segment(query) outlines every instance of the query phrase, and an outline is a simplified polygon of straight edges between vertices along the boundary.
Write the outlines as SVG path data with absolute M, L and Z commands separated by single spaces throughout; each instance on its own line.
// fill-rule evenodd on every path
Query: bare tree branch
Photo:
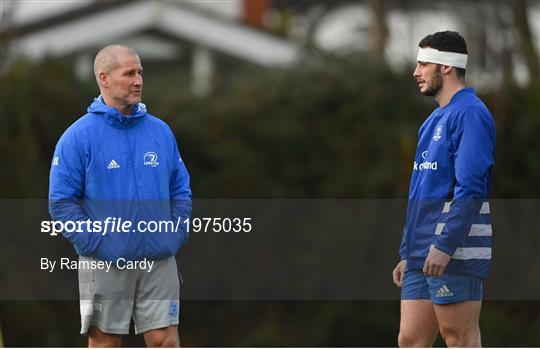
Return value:
M 527 13 L 527 4 L 526 0 L 517 0 L 512 3 L 514 4 L 513 8 L 515 24 L 517 28 L 517 33 L 520 44 L 521 50 L 526 61 L 530 76 L 531 82 L 538 82 L 540 79 L 540 66 L 538 54 L 535 49 L 532 38 Z
M 385 49 L 389 33 L 388 27 L 386 21 L 387 12 L 386 3 L 380 0 L 368 0 L 368 4 L 371 9 L 373 13 L 372 34 L 373 41 L 372 46 L 373 51 L 379 58 L 384 60 Z

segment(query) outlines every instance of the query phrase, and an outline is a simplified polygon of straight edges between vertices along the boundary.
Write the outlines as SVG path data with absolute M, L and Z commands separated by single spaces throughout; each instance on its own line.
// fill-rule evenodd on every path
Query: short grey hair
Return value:
M 117 56 L 122 53 L 132 56 L 139 57 L 136 51 L 132 48 L 128 46 L 124 45 L 115 44 L 113 45 L 109 45 L 101 49 L 97 54 L 94 61 L 94 72 L 96 80 L 99 86 L 99 73 L 103 71 L 109 73 L 115 69 L 116 69 L 118 65 Z

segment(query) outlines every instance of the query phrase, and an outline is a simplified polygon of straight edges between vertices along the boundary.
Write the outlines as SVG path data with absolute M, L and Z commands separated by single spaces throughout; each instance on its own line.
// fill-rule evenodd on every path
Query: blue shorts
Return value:
M 431 299 L 434 304 L 450 304 L 468 300 L 481 301 L 483 294 L 483 279 L 471 275 L 461 274 L 445 273 L 439 278 L 431 276 L 426 277 L 421 270 L 406 270 L 402 284 L 401 300 Z

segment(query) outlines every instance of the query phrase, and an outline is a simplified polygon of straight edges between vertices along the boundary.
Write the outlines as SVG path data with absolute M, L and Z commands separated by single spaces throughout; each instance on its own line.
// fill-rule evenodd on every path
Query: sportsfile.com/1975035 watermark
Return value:
M 117 217 L 108 217 L 104 220 L 68 221 L 41 221 L 41 233 L 47 233 L 52 236 L 56 236 L 60 233 L 81 233 L 86 232 L 104 235 L 111 233 L 147 232 L 151 233 L 162 232 L 179 232 L 184 229 L 188 232 L 226 232 L 251 232 L 253 228 L 253 222 L 251 217 L 235 218 L 207 217 L 202 218 L 196 217 L 183 219 L 179 217 L 174 221 L 170 220 L 156 221 L 139 221 L 134 224 L 134 222 Z

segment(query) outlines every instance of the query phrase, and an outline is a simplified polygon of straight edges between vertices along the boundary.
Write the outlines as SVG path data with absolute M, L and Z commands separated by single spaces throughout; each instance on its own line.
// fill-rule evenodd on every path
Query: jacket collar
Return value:
M 87 111 L 90 113 L 101 114 L 105 117 L 107 122 L 112 125 L 116 127 L 122 128 L 129 127 L 135 124 L 145 116 L 146 116 L 147 112 L 146 106 L 142 103 L 139 103 L 133 107 L 133 112 L 129 115 L 123 115 L 113 108 L 105 104 L 102 96 L 101 95 L 94 99 L 94 100 L 88 108 Z

